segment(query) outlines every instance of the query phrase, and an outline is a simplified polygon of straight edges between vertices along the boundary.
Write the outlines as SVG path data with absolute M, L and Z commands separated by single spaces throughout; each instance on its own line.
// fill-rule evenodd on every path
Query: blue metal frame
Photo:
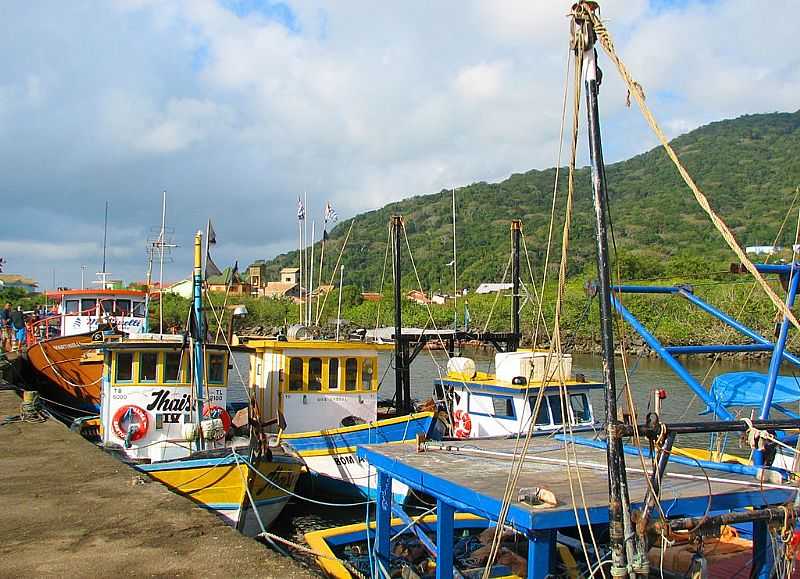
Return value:
M 438 511 L 437 528 L 437 577 L 452 579 L 453 514 L 456 510 L 471 513 L 497 521 L 502 505 L 500 500 L 480 493 L 450 480 L 429 473 L 382 454 L 378 448 L 358 446 L 357 457 L 366 459 L 378 472 L 379 498 L 377 507 L 376 562 L 386 566 L 390 555 L 391 481 L 396 480 L 436 498 Z M 579 509 L 577 522 L 574 511 L 550 512 L 543 510 L 535 513 L 512 503 L 505 522 L 528 537 L 528 578 L 543 579 L 550 573 L 555 557 L 557 529 L 572 528 L 579 524 L 607 524 L 609 515 L 607 507 L 588 508 L 588 521 L 584 509 Z M 754 506 L 782 504 L 791 499 L 794 493 L 790 490 L 766 488 L 720 494 L 709 497 L 695 497 L 679 499 L 672 503 L 669 512 L 670 516 L 691 516 L 706 512 L 707 507 L 714 511 L 725 511 Z M 769 544 L 758 535 L 754 541 L 754 552 L 760 556 L 754 560 L 761 565 L 762 573 L 768 573 L 772 566 L 765 552 L 769 550 Z M 641 508 L 640 504 L 631 507 Z

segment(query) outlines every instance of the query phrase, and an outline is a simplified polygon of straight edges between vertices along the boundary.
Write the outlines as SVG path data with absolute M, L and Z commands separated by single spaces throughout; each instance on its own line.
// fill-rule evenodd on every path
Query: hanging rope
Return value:
M 639 83 L 635 81 L 617 53 L 608 31 L 596 13 L 581 3 L 575 7 L 582 17 L 591 21 L 598 39 L 605 52 L 614 63 L 627 86 L 629 96 L 632 94 L 645 118 L 683 179 L 694 195 L 695 199 L 708 216 L 715 227 L 728 245 L 745 267 L 752 275 L 775 306 L 796 328 L 800 329 L 800 323 L 784 302 L 780 299 L 745 253 L 726 224 L 711 206 L 707 198 L 689 174 L 663 132 L 645 101 L 644 91 Z

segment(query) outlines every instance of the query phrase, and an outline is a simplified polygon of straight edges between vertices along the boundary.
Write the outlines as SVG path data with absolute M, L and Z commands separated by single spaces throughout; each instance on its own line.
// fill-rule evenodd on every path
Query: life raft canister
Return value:
M 456 438 L 462 439 L 469 438 L 472 428 L 471 417 L 465 410 L 458 409 L 453 412 L 453 431 Z
M 204 417 L 216 418 L 221 419 L 224 431 L 227 435 L 232 426 L 232 421 L 230 416 L 226 409 L 217 405 L 205 405 L 203 412 Z
M 131 426 L 139 426 L 130 436 L 130 441 L 136 441 L 141 439 L 146 435 L 149 428 L 149 418 L 147 412 L 143 409 L 134 405 L 126 405 L 119 408 L 115 414 L 111 423 L 114 434 L 119 438 L 126 439 Z

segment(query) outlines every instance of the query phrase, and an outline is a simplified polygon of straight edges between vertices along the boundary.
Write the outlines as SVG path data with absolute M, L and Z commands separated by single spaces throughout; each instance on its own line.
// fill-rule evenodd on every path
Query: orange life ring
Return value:
M 226 409 L 217 405 L 205 405 L 203 412 L 204 417 L 218 418 L 222 420 L 223 430 L 227 434 L 231 428 L 232 424 L 232 421 L 230 416 Z
M 453 414 L 453 431 L 456 438 L 462 439 L 469 438 L 472 428 L 471 418 L 467 411 L 456 409 Z
M 141 439 L 146 435 L 149 428 L 149 417 L 147 412 L 143 409 L 134 405 L 126 405 L 119 408 L 116 412 L 111 423 L 114 434 L 119 438 L 123 440 L 127 438 L 129 430 L 132 425 L 136 425 L 139 427 L 130 436 L 130 441 L 136 441 Z

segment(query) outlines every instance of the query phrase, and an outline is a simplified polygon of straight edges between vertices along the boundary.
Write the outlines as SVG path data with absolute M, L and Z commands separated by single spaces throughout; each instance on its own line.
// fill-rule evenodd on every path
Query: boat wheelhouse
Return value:
M 146 329 L 147 312 L 145 292 L 133 290 L 97 289 L 65 290 L 46 294 L 49 299 L 55 300 L 53 312 L 29 324 L 27 335 L 27 357 L 34 372 L 44 380 L 42 388 L 46 396 L 66 405 L 74 411 L 93 414 L 99 412 L 102 374 L 102 361 L 96 350 L 83 348 L 87 344 L 102 340 L 104 333 L 135 335 Z
M 539 407 L 532 429 L 533 433 L 550 433 L 564 430 L 567 426 L 574 431 L 594 429 L 598 428 L 592 405 L 592 391 L 603 389 L 603 383 L 587 381 L 582 375 L 573 376 L 571 355 L 563 355 L 559 358 L 547 352 L 522 349 L 514 352 L 500 352 L 495 355 L 496 374 L 491 374 L 477 371 L 475 363 L 471 358 L 455 357 L 448 362 L 447 375 L 434 382 L 437 400 L 445 400 L 446 409 L 451 418 L 451 435 L 455 438 L 480 438 L 514 436 L 527 433 L 531 426 L 531 419 L 538 400 Z
M 341 342 L 321 340 L 277 340 L 242 337 L 240 342 L 250 348 L 250 379 L 265 428 L 280 434 L 281 440 L 296 450 L 306 463 L 317 487 L 328 490 L 333 494 L 370 496 L 374 494 L 375 476 L 371 477 L 366 463 L 355 458 L 357 444 L 395 443 L 415 440 L 417 436 L 438 437 L 437 421 L 433 412 L 423 412 L 404 415 L 378 412 L 379 352 L 392 349 L 390 345 L 364 342 Z M 396 484 L 393 491 L 399 500 L 404 500 L 407 486 Z

